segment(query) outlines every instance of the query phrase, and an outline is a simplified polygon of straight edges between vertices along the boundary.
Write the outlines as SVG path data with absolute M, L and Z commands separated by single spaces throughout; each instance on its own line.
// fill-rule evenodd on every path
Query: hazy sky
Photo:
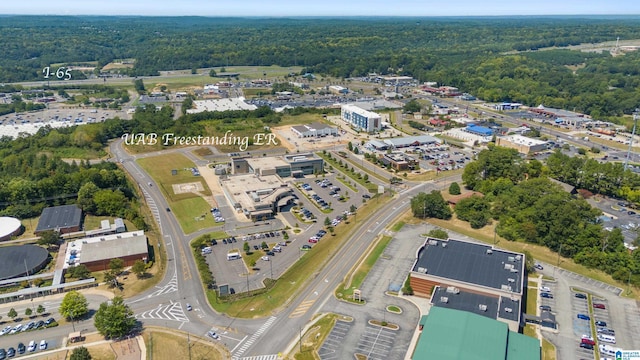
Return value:
M 640 1 L 636 0 L 465 0 L 444 1 L 424 0 L 264 0 L 105 0 L 98 1 L 88 0 L 25 0 L 21 1 L 7 0 L 0 0 L 0 14 L 62 14 L 77 15 L 81 14 L 98 15 L 179 15 L 224 16 L 462 16 L 485 15 L 562 15 L 603 14 L 640 15 Z

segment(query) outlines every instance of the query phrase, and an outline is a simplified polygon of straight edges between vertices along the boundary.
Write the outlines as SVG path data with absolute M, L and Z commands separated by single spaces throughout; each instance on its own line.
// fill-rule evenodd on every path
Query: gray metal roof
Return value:
M 497 319 L 498 309 L 498 298 L 475 293 L 468 292 L 460 290 L 458 293 L 448 293 L 446 287 L 437 287 L 433 294 L 432 301 L 435 306 L 458 310 L 470 312 L 493 319 Z M 480 305 L 486 305 L 486 311 L 480 308 Z M 445 297 L 446 302 L 442 301 Z
M 410 146 L 416 144 L 420 145 L 437 143 L 441 143 L 440 139 L 427 135 L 421 135 L 417 136 L 413 136 L 397 138 L 393 138 L 382 140 L 386 143 L 392 146 L 397 147 L 405 147 Z
M 82 245 L 80 256 L 80 263 L 82 264 L 101 260 L 117 258 L 133 255 L 145 254 L 148 253 L 148 249 L 147 240 L 145 235 L 140 235 L 138 236 L 126 237 L 103 241 L 99 241 Z
M 43 210 L 36 229 L 36 232 L 59 229 L 63 229 L 78 226 L 80 226 L 82 217 L 82 210 L 75 205 L 61 205 L 63 206 L 49 207 Z
M 418 257 L 412 271 L 459 281 L 513 293 L 522 294 L 522 278 L 524 270 L 524 255 L 495 248 L 488 245 L 451 239 L 443 240 L 428 238 L 418 252 Z

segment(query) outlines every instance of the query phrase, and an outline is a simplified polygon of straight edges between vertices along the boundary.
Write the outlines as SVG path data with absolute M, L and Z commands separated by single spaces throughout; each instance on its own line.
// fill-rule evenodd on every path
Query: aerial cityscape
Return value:
M 503 2 L 420 5 L 410 1 L 340 4 L 275 1 L 268 10 L 254 0 L 213 6 L 190 0 L 179 6 L 163 1 L 118 2 L 106 6 L 70 1 L 3 4 L 0 26 L 0 257 L 0 359 L 218 359 L 251 360 L 303 359 L 462 360 L 640 359 L 640 128 L 640 15 L 639 4 L 526 3 L 506 9 Z

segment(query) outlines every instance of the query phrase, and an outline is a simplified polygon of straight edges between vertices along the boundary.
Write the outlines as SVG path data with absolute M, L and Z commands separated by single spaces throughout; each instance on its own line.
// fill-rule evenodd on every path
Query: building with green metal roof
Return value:
M 424 322 L 423 329 L 413 353 L 412 359 L 465 360 L 469 359 L 480 360 L 541 360 L 540 344 L 538 340 L 509 330 L 506 323 L 468 312 L 438 307 L 432 307 Z

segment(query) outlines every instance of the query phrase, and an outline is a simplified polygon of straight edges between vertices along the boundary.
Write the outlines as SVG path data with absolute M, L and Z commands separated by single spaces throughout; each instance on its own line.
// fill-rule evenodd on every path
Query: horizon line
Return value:
M 493 18 L 502 17 L 568 17 L 588 16 L 625 17 L 640 17 L 640 13 L 636 14 L 604 13 L 587 13 L 565 14 L 561 13 L 537 14 L 500 14 L 496 15 L 486 14 L 464 15 L 439 15 L 435 14 L 429 15 L 292 15 L 196 15 L 189 15 L 185 14 L 181 15 L 137 14 L 96 14 L 88 13 L 66 14 L 31 14 L 9 13 L 0 13 L 0 16 L 69 16 L 67 17 L 80 16 L 113 17 L 164 17 L 168 18 L 185 17 L 214 18 L 410 18 L 414 19 L 419 18 L 431 18 L 435 17 L 442 18 L 468 18 L 489 17 Z

